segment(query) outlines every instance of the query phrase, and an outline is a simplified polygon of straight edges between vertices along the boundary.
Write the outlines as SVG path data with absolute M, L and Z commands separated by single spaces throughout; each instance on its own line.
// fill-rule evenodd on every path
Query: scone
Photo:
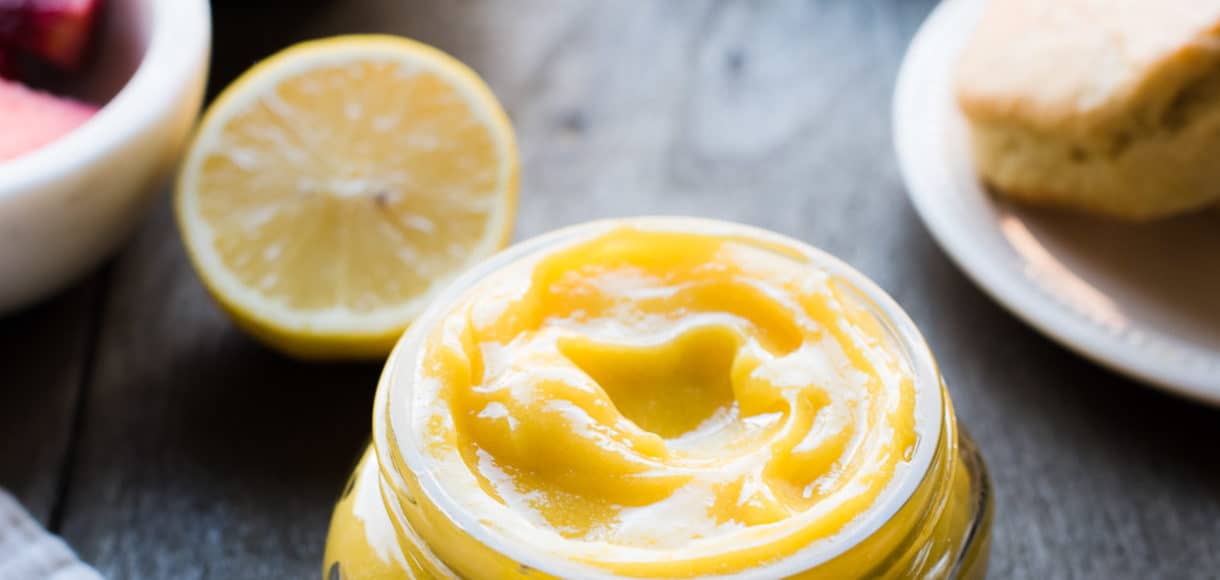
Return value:
M 975 161 L 983 178 L 1000 194 L 1025 201 L 1138 220 L 1168 216 L 1220 202 L 1220 0 L 992 0 L 959 63 L 956 90 L 959 105 L 969 120 Z

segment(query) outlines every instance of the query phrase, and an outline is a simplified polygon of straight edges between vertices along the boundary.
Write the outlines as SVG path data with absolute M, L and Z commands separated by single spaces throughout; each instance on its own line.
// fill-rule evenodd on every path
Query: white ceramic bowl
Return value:
M 95 64 L 74 92 L 83 98 L 105 106 L 91 120 L 64 137 L 40 149 L 0 165 L 0 314 L 30 303 L 69 284 L 110 254 L 129 233 L 152 199 L 167 183 L 201 105 L 210 50 L 210 12 L 207 0 L 109 0 L 105 3 Z

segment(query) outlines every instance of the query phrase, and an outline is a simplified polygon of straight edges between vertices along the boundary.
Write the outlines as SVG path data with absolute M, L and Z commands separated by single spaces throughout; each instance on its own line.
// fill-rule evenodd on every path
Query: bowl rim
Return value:
M 73 175 L 82 168 L 98 163 L 112 150 L 134 140 L 162 119 L 164 110 L 183 104 L 176 94 L 183 86 L 192 82 L 199 66 L 206 66 L 211 44 L 211 20 L 208 0 L 177 0 L 170 2 L 155 0 L 139 0 L 139 11 L 153 10 L 147 44 L 136 69 L 117 94 L 106 102 L 93 117 L 71 132 L 35 150 L 0 164 L 0 200 L 38 191 L 52 183 Z

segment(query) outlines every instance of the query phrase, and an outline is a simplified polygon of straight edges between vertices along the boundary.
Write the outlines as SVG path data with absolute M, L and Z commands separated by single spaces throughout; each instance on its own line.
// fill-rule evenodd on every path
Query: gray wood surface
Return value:
M 896 69 L 908 41 L 933 4 L 932 0 L 821 0 L 808 2 L 361 0 L 296 3 L 289 22 L 278 21 L 287 3 L 270 3 L 249 11 L 235 0 L 217 0 L 215 84 L 222 83 L 271 49 L 297 39 L 347 32 L 389 32 L 411 36 L 451 52 L 484 75 L 514 118 L 524 159 L 518 239 L 579 221 L 617 215 L 690 213 L 757 224 L 809 241 L 855 264 L 893 294 L 923 329 L 939 358 L 962 421 L 978 439 L 994 478 L 997 506 L 991 571 L 993 578 L 1220 578 L 1220 412 L 1161 394 L 1092 366 L 1028 329 L 973 287 L 936 247 L 908 204 L 892 152 L 889 107 Z M 96 314 L 93 290 L 82 290 L 0 323 L 0 484 L 15 489 L 42 514 L 62 513 L 60 530 L 85 558 L 112 578 L 317 578 L 330 507 L 367 435 L 376 366 L 306 365 L 280 358 L 243 337 L 209 301 L 186 262 L 167 203 L 163 203 L 114 263 Z M 71 416 L 80 383 L 85 397 L 78 421 Z
M 61 514 L 56 511 L 66 478 L 72 439 L 75 435 L 79 395 L 90 359 L 91 340 L 96 331 L 96 311 L 99 283 L 89 280 L 23 312 L 0 318 L 0 476 L 0 484 L 21 501 L 29 512 L 44 525 L 56 525 Z

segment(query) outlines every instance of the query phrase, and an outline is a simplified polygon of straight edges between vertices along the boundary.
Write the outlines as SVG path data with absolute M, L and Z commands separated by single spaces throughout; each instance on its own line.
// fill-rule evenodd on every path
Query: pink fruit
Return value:
M 0 44 L 20 47 L 41 58 L 68 69 L 74 69 L 78 67 L 93 30 L 101 0 L 0 0 Z
M 97 108 L 91 105 L 33 90 L 15 82 L 0 80 L 0 162 L 14 158 L 39 148 L 59 138 L 80 126 L 97 112 Z

